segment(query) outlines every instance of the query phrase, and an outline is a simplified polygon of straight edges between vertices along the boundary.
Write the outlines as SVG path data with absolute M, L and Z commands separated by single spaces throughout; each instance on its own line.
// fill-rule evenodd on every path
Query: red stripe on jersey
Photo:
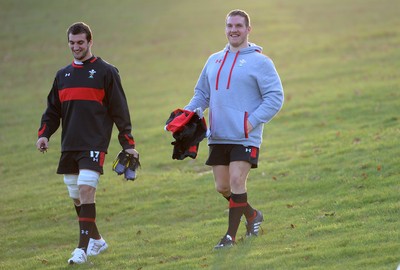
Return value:
M 40 137 L 44 132 L 46 128 L 46 124 L 44 124 L 42 128 L 43 129 L 40 129 L 38 133 L 38 137 Z
M 66 88 L 59 91 L 59 98 L 61 103 L 66 102 L 64 101 L 79 100 L 86 100 L 99 102 L 101 105 L 105 95 L 105 93 L 104 89 L 90 88 L 81 87 L 77 87 L 75 88 Z
M 126 133 L 124 136 L 126 140 L 127 140 L 129 145 L 135 145 L 135 144 L 134 140 L 127 135 Z

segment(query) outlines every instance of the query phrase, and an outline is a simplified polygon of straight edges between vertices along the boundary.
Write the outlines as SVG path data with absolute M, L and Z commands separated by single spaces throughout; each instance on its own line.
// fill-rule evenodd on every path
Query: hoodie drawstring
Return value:
M 236 62 L 238 56 L 240 51 L 238 51 L 235 56 L 233 63 L 231 67 L 230 73 L 228 78 L 227 89 L 229 89 L 231 78 L 232 72 Z
M 218 90 L 218 86 L 219 82 L 220 73 L 224 64 L 226 59 L 229 52 L 228 50 L 227 50 L 224 57 L 221 65 L 218 71 L 216 81 L 216 90 Z
M 229 52 L 228 50 L 227 50 L 224 57 L 220 67 L 217 74 L 216 83 L 216 90 L 218 90 L 219 82 L 219 80 L 220 74 L 226 59 Z M 231 67 L 228 79 L 227 88 L 228 90 L 230 86 L 230 84 L 231 78 L 234 67 L 238 56 L 240 51 L 238 51 L 235 56 L 233 63 Z

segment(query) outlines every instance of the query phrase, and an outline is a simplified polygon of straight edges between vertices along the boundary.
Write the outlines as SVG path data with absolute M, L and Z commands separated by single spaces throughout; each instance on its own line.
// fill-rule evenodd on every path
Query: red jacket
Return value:
M 170 144 L 174 145 L 172 159 L 182 160 L 187 157 L 196 158 L 198 150 L 199 144 L 205 137 L 207 129 L 206 122 L 203 116 L 201 119 L 195 112 L 181 109 L 175 109 L 171 114 L 169 118 L 166 122 L 166 130 L 171 131 L 175 141 Z

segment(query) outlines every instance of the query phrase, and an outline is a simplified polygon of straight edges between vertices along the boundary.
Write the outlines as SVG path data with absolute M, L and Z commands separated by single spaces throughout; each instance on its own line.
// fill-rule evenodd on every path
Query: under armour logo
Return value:
M 214 62 L 217 63 L 221 63 L 222 61 L 222 59 L 218 59 Z
M 243 66 L 246 62 L 246 60 L 245 59 L 241 59 L 240 61 L 239 59 L 239 67 Z
M 89 231 L 87 230 L 81 230 L 81 234 L 83 235 L 86 234 L 84 235 L 89 235 Z
M 247 153 L 251 153 L 251 148 L 246 148 L 245 151 Z
M 65 77 L 68 77 L 72 74 L 69 73 L 65 73 Z

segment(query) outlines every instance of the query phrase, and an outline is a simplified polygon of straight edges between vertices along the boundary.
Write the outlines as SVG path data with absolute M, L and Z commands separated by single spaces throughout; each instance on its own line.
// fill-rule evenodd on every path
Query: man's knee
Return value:
M 73 199 L 74 205 L 78 207 L 82 204 L 81 203 L 79 199 Z
M 241 177 L 238 175 L 232 175 L 230 179 L 230 182 L 231 186 L 239 186 L 245 183 L 246 179 L 242 177 Z
M 83 204 L 87 204 L 94 203 L 95 199 L 96 188 L 86 185 L 80 185 L 79 188 L 79 192 L 80 202 Z
M 77 182 L 79 189 L 79 197 L 82 204 L 85 204 L 94 203 L 95 199 L 95 194 L 99 179 L 100 175 L 100 173 L 92 170 L 81 169 L 79 174 Z
M 69 195 L 74 201 L 77 200 L 79 201 L 79 189 L 77 183 L 78 175 L 70 174 L 65 174 L 64 177 L 64 183 L 66 184 L 69 194 Z
M 78 176 L 77 183 L 78 186 L 85 185 L 90 186 L 96 189 L 99 181 L 100 175 L 100 173 L 92 170 L 82 169 L 81 169 Z
M 231 193 L 230 186 L 226 185 L 223 185 L 216 183 L 215 186 L 216 191 L 220 193 L 221 194 L 226 197 L 230 195 Z

